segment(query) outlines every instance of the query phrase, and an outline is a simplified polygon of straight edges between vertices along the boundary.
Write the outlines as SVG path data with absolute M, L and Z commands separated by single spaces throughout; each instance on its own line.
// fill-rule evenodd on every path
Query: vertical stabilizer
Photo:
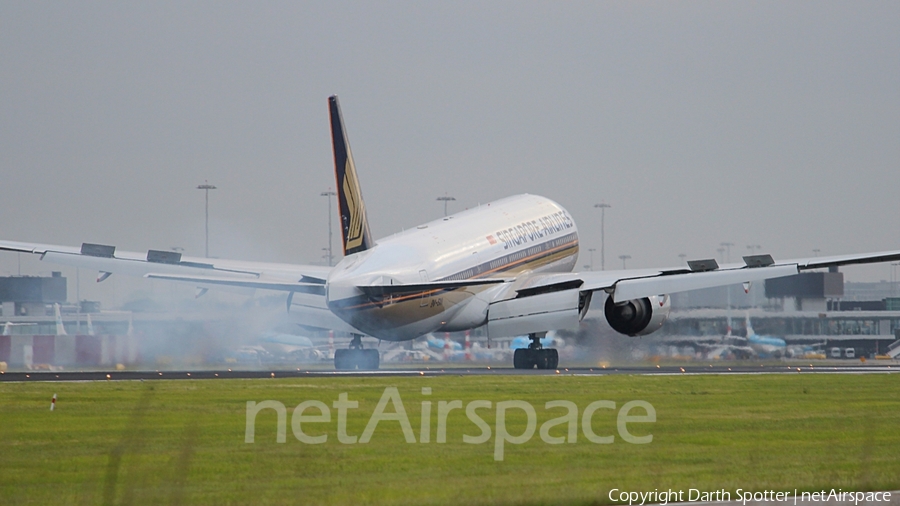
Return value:
M 56 335 L 61 336 L 68 335 L 64 327 L 61 316 L 60 306 L 58 303 L 54 303 L 54 308 L 56 328 Z
M 337 199 L 340 213 L 344 254 L 348 255 L 367 250 L 374 245 L 369 228 L 365 207 L 362 197 L 359 183 L 338 101 L 337 96 L 332 96 L 328 99 L 331 124 L 334 155 Z

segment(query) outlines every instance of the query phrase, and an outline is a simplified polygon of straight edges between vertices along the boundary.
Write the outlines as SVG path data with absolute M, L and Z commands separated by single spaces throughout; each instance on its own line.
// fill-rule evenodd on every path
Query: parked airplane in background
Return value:
M 745 321 L 748 345 L 752 348 L 755 354 L 761 358 L 781 358 L 787 356 L 787 348 L 786 341 L 781 338 L 770 336 L 761 336 L 755 333 L 751 324 L 749 314 L 745 314 Z
M 311 339 L 307 337 L 275 332 L 266 332 L 261 335 L 258 340 L 259 345 L 272 355 L 278 357 L 293 357 L 308 360 L 316 360 L 325 358 L 327 354 L 327 348 L 315 346 Z
M 449 350 L 455 352 L 461 351 L 464 349 L 462 344 L 447 338 L 439 339 L 431 335 L 428 335 L 426 341 L 428 348 L 437 351 Z
M 54 307 L 55 322 L 56 328 L 56 335 L 60 336 L 67 335 L 62 319 L 61 314 L 60 306 L 58 303 L 54 303 L 53 307 Z
M 742 263 L 719 266 L 714 259 L 690 261 L 686 267 L 573 273 L 579 246 L 577 228 L 569 212 L 554 201 L 535 195 L 513 196 L 439 219 L 377 241 L 371 236 L 365 206 L 337 97 L 328 98 L 332 134 L 338 203 L 345 257 L 334 267 L 264 263 L 184 257 L 178 252 L 151 250 L 145 253 L 118 251 L 115 246 L 84 243 L 81 248 L 0 241 L 0 249 L 38 254 L 43 261 L 97 270 L 99 282 L 116 273 L 190 283 L 203 290 L 218 287 L 241 287 L 286 292 L 287 307 L 306 325 L 350 332 L 355 336 L 348 349 L 336 350 L 335 365 L 338 369 L 379 367 L 377 350 L 362 349 L 362 334 L 390 341 L 405 341 L 434 332 L 450 332 L 485 327 L 489 336 L 506 337 L 528 334 L 530 347 L 514 351 L 515 368 L 557 368 L 557 350 L 543 347 L 540 341 L 547 331 L 575 327 L 586 313 L 596 292 L 609 294 L 604 303 L 605 317 L 614 330 L 629 336 L 645 335 L 659 329 L 670 313 L 669 293 L 763 280 L 795 274 L 803 270 L 851 264 L 900 260 L 900 251 L 779 261 L 768 255 L 746 256 Z
M 16 327 L 27 326 L 36 326 L 38 323 L 14 323 L 7 321 L 4 325 L 1 335 L 12 335 L 12 328 Z

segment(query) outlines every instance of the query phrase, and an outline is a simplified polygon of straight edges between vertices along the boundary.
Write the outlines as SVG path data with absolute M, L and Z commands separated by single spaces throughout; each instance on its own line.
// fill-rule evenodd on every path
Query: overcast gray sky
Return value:
M 203 193 L 194 187 L 206 180 L 220 188 L 210 194 L 210 254 L 221 257 L 302 263 L 320 262 L 327 239 L 327 202 L 318 194 L 334 185 L 326 97 L 339 94 L 374 235 L 380 237 L 442 215 L 438 195 L 454 195 L 453 211 L 516 193 L 536 193 L 554 199 L 570 211 L 579 226 L 583 250 L 579 266 L 589 262 L 587 248 L 600 248 L 599 212 L 592 205 L 606 200 L 607 266 L 621 265 L 616 256 L 630 254 L 629 268 L 678 265 L 680 252 L 692 258 L 714 257 L 721 242 L 734 242 L 733 258 L 755 243 L 778 258 L 884 250 L 900 248 L 896 219 L 900 212 L 900 3 L 896 2 L 222 2 L 4 2 L 0 4 L 0 238 L 61 244 L 106 243 L 130 250 L 185 248 L 188 254 L 203 255 Z M 889 279 L 889 265 L 845 270 L 850 281 Z M 16 254 L 0 253 L 0 275 L 18 271 Z M 22 257 L 23 273 L 49 272 L 52 267 Z

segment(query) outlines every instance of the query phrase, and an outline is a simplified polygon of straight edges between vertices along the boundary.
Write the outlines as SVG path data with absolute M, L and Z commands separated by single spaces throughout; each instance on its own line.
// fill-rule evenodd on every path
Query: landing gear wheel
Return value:
M 559 358 L 557 349 L 518 349 L 514 351 L 513 361 L 515 369 L 532 369 L 536 367 L 539 369 L 557 369 Z
M 535 367 L 529 360 L 528 352 L 531 350 L 523 349 L 516 349 L 514 352 L 514 368 L 519 369 L 529 369 Z
M 352 352 L 356 350 L 342 349 L 335 350 L 334 358 L 335 370 L 346 370 L 355 369 L 355 365 L 353 362 Z
M 379 363 L 380 357 L 378 351 L 374 349 L 367 349 L 365 350 L 361 350 L 361 356 L 362 360 L 360 362 L 359 368 L 369 370 L 377 370 L 379 367 Z
M 557 369 L 559 360 L 558 351 L 555 349 L 546 349 L 541 351 L 543 351 L 547 354 L 547 369 Z
M 363 349 L 360 337 L 355 335 L 348 349 L 341 349 L 335 350 L 334 359 L 335 370 L 353 370 L 357 369 L 364 370 L 376 370 L 379 368 L 380 358 L 379 352 L 374 349 Z
M 550 362 L 548 353 L 545 353 L 550 350 L 540 349 L 542 350 L 533 350 L 535 358 L 536 365 L 538 369 L 550 369 Z

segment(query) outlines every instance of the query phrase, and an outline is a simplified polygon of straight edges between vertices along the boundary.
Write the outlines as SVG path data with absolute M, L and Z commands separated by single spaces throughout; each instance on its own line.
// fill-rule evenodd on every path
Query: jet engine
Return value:
M 630 336 L 640 336 L 647 335 L 659 329 L 668 317 L 671 305 L 668 295 L 660 295 L 614 303 L 612 295 L 608 297 L 605 304 L 605 315 L 608 322 L 615 331 Z

